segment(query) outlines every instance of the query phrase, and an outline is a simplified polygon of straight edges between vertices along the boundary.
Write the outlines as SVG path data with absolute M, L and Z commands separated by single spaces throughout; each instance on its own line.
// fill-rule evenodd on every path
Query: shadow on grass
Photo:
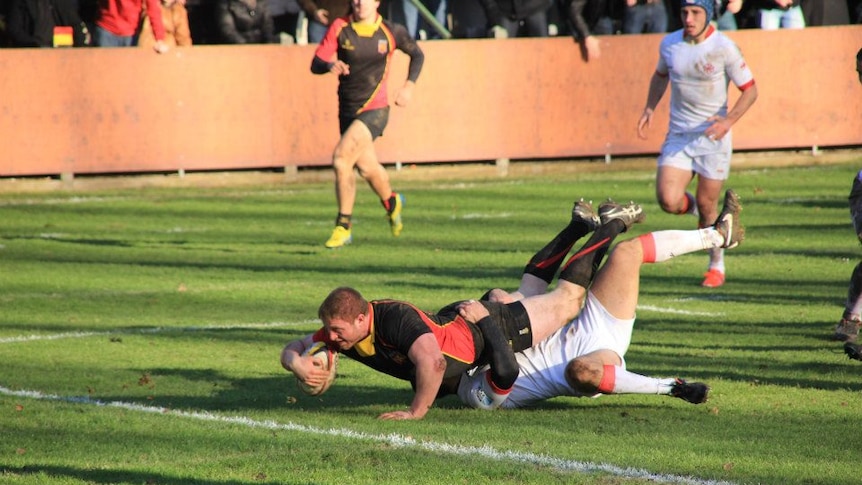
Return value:
M 211 383 L 213 391 L 209 396 L 178 395 L 162 394 L 155 392 L 148 398 L 132 397 L 125 395 L 95 396 L 94 398 L 104 402 L 135 402 L 143 405 L 177 409 L 243 413 L 254 410 L 267 411 L 283 409 L 323 410 L 352 409 L 358 406 L 390 406 L 400 408 L 408 406 L 413 398 L 413 392 L 408 382 L 391 381 L 402 388 L 364 384 L 356 376 L 340 374 L 334 384 L 325 394 L 318 396 L 309 396 L 300 391 L 293 376 L 287 373 L 274 377 L 252 378 L 232 378 L 216 370 L 207 369 L 156 368 L 145 371 L 153 378 L 175 377 L 186 381 Z
M 121 483 L 140 484 L 204 485 L 247 485 L 258 484 L 267 479 L 262 475 L 246 481 L 230 480 L 223 481 L 194 478 L 185 478 L 163 474 L 124 470 L 95 470 L 53 465 L 30 464 L 18 468 L 6 466 L 0 466 L 0 475 L 24 477 L 30 476 L 45 475 L 53 477 L 66 477 L 93 484 L 117 484 Z M 283 482 L 292 485 L 311 485 L 313 482 L 301 481 L 295 482 Z

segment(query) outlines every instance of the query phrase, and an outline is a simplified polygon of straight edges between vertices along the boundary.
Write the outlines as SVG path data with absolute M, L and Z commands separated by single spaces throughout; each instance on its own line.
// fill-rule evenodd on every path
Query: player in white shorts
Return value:
M 699 215 L 699 227 L 707 227 L 715 222 L 718 212 L 718 204 L 724 182 L 729 177 L 732 149 L 731 128 L 757 100 L 757 89 L 753 76 L 736 44 L 708 22 L 713 16 L 714 0 L 682 0 L 680 12 L 683 28 L 665 36 L 660 45 L 658 63 L 650 82 L 646 105 L 637 125 L 638 136 L 646 140 L 646 128 L 651 126 L 654 111 L 670 84 L 671 89 L 669 129 L 658 160 L 656 188 L 657 199 L 662 209 L 667 213 Z M 711 251 L 709 265 L 702 284 L 705 288 L 721 286 L 725 280 L 724 254 L 720 247 Z M 742 93 L 732 108 L 728 111 L 728 85 L 731 80 Z M 698 179 L 694 196 L 686 189 L 696 174 Z
M 599 269 L 587 293 L 586 301 L 580 314 L 559 330 L 532 348 L 515 354 L 521 372 L 504 401 L 488 398 L 490 374 L 485 366 L 462 376 L 457 392 L 461 401 L 472 407 L 484 409 L 526 407 L 543 400 L 561 396 L 585 397 L 606 394 L 645 394 L 668 395 L 697 404 L 707 401 L 709 387 L 702 383 L 690 383 L 678 378 L 654 378 L 627 371 L 624 357 L 631 340 L 639 291 L 640 269 L 643 264 L 664 262 L 678 255 L 720 247 L 733 248 L 744 239 L 744 230 L 739 220 L 741 206 L 737 196 L 731 189 L 725 195 L 724 207 L 716 223 L 708 228 L 686 231 L 677 230 L 657 231 L 626 240 L 616 245 L 604 266 Z M 546 290 L 523 278 L 519 291 L 510 294 L 502 290 L 491 290 L 489 299 L 506 302 L 520 299 Z

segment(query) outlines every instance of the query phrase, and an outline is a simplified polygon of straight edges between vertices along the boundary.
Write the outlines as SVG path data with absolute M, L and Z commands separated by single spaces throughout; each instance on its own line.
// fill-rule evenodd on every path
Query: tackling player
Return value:
M 696 404 L 706 402 L 709 389 L 704 383 L 689 383 L 679 378 L 654 378 L 627 371 L 624 357 L 631 340 L 639 291 L 640 268 L 643 264 L 664 262 L 676 256 L 700 250 L 735 247 L 744 239 L 744 229 L 740 222 L 741 206 L 735 192 L 727 190 L 724 207 L 714 226 L 694 231 L 671 230 L 654 232 L 621 242 L 614 249 L 605 265 L 596 273 L 595 281 L 590 287 L 584 308 L 577 317 L 536 346 L 515 354 L 521 371 L 502 408 L 520 408 L 559 396 L 592 397 L 604 394 L 640 394 L 669 395 Z M 488 377 L 486 369 L 481 368 L 463 376 L 458 388 L 458 397 L 466 404 L 474 408 L 493 409 L 489 399 L 484 399 L 482 390 Z M 491 300 L 505 302 L 513 301 L 546 290 L 539 286 L 526 287 L 522 284 L 517 293 L 510 294 L 502 290 L 495 290 L 490 293 Z

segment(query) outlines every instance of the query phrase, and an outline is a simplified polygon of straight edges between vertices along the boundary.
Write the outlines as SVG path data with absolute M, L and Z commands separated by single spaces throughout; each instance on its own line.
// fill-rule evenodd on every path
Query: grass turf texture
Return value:
M 394 240 L 378 201 L 361 185 L 354 215 L 354 244 L 336 251 L 323 248 L 335 215 L 331 183 L 251 187 L 179 188 L 0 194 L 0 309 L 0 482 L 11 484 L 144 483 L 148 484 L 473 483 L 652 483 L 636 472 L 650 472 L 666 480 L 773 484 L 858 483 L 861 363 L 845 359 L 840 344 L 828 340 L 841 313 L 849 275 L 862 255 L 848 218 L 847 193 L 861 159 L 857 153 L 838 165 L 734 170 L 730 184 L 742 197 L 748 238 L 742 246 L 727 253 L 728 283 L 714 291 L 698 287 L 708 259 L 704 252 L 644 267 L 638 319 L 627 362 L 633 372 L 705 381 L 713 387 L 709 403 L 697 406 L 664 396 L 606 396 L 596 400 L 556 398 L 534 409 L 488 413 L 464 408 L 453 396 L 439 401 L 422 422 L 385 422 L 374 419 L 380 413 L 406 407 L 413 395 L 408 385 L 341 358 L 338 379 L 327 393 L 317 398 L 303 395 L 277 361 L 283 344 L 317 328 L 316 307 L 331 288 L 352 285 L 369 298 L 395 297 L 432 310 L 457 299 L 477 297 L 490 287 L 514 288 L 529 257 L 566 223 L 574 198 L 635 200 L 646 206 L 647 220 L 622 238 L 654 230 L 694 228 L 694 218 L 663 215 L 655 201 L 652 164 L 621 172 L 606 170 L 500 178 L 403 179 L 395 187 L 407 193 L 404 234 Z M 9 394 L 23 389 L 36 395 Z

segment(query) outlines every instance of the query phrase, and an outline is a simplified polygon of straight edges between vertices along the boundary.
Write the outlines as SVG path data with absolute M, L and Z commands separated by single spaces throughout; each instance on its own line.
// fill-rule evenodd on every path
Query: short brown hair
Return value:
M 353 321 L 361 314 L 367 314 L 368 310 L 368 303 L 357 290 L 349 287 L 340 287 L 331 291 L 321 304 L 318 311 L 318 315 L 322 322 L 325 324 L 335 318 L 339 318 L 348 321 Z

